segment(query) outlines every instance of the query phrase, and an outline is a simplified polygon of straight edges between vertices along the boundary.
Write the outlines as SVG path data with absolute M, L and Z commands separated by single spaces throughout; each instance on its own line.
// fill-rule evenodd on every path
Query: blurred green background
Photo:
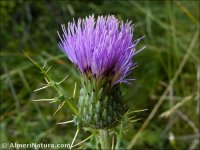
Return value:
M 69 73 L 69 77 L 62 84 L 63 89 L 65 90 L 67 95 L 71 96 L 74 88 L 74 84 L 77 83 L 77 89 L 80 88 L 80 80 L 78 72 L 75 68 L 63 54 L 59 49 L 57 45 L 58 41 L 57 31 L 61 31 L 61 24 L 66 24 L 74 18 L 84 17 L 93 14 L 96 16 L 101 15 L 113 14 L 120 20 L 131 20 L 134 24 L 134 40 L 145 35 L 145 39 L 138 44 L 137 49 L 139 49 L 145 45 L 146 49 L 144 50 L 134 58 L 139 64 L 130 76 L 138 79 L 130 85 L 123 85 L 123 91 L 125 94 L 125 101 L 133 110 L 148 109 L 148 111 L 137 113 L 135 118 L 142 118 L 141 120 L 132 124 L 128 125 L 121 146 L 123 149 L 129 146 L 137 150 L 168 150 L 199 149 L 199 97 L 198 93 L 199 87 L 199 74 L 200 70 L 199 63 L 199 1 L 167 1 L 163 2 L 155 1 L 108 1 L 104 0 L 94 1 L 66 1 L 62 0 L 58 1 L 10 0 L 11 1 L 1 0 L 0 13 L 1 33 L 0 31 L 1 43 L 1 74 L 0 78 L 1 84 L 0 127 L 0 143 L 7 143 L 13 142 L 24 143 L 28 143 L 32 142 L 41 143 L 71 143 L 76 130 L 75 126 L 71 124 L 65 125 L 58 125 L 55 123 L 66 121 L 72 119 L 72 113 L 66 105 L 54 116 L 53 115 L 60 103 L 49 104 L 48 102 L 33 102 L 34 99 L 49 98 L 53 98 L 57 93 L 52 89 L 47 89 L 37 92 L 32 92 L 36 89 L 42 86 L 45 82 L 44 78 L 37 67 L 34 66 L 24 55 L 23 51 L 27 52 L 35 61 L 42 65 L 48 60 L 47 65 L 52 67 L 49 73 L 55 81 L 59 81 Z M 77 143 L 91 134 L 87 131 L 81 131 L 75 143 Z M 86 148 L 95 149 L 93 141 L 88 141 L 81 145 L 81 148 Z M 131 144 L 142 125 L 144 126 L 135 142 Z M 151 113 L 152 119 L 148 121 L 146 125 L 143 124 Z M 78 90 L 75 97 L 78 99 Z

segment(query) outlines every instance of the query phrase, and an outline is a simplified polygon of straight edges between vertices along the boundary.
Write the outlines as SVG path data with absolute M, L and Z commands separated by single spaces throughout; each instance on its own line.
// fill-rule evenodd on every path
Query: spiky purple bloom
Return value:
M 75 64 L 83 75 L 91 75 L 98 80 L 104 78 L 110 78 L 112 85 L 114 85 L 119 82 L 128 82 L 125 78 L 131 71 L 135 66 L 137 64 L 132 61 L 132 57 L 136 54 L 135 47 L 139 41 L 139 39 L 134 41 L 132 40 L 133 35 L 133 31 L 132 27 L 131 22 L 121 23 L 113 16 L 99 16 L 96 22 L 94 16 L 90 16 L 83 19 L 78 19 L 77 24 L 73 19 L 73 22 L 69 22 L 67 30 L 63 24 L 62 27 L 63 33 L 61 37 L 59 33 L 60 41 L 59 46 L 62 51 L 66 54 L 73 64 Z
M 122 95 L 119 82 L 128 82 L 125 78 L 137 64 L 132 61 L 132 57 L 140 51 L 135 52 L 135 47 L 140 39 L 133 41 L 133 31 L 131 22 L 121 23 L 113 16 L 99 16 L 95 22 L 94 16 L 90 16 L 83 19 L 79 19 L 77 23 L 73 20 L 73 22 L 69 22 L 67 30 L 63 24 L 62 27 L 63 33 L 61 36 L 58 32 L 60 39 L 59 47 L 76 66 L 80 71 L 82 75 L 81 79 L 82 83 L 78 104 L 79 115 L 77 116 L 79 121 L 85 126 L 100 129 L 104 129 L 111 128 L 117 125 L 120 120 L 127 109 L 123 104 L 123 95 Z

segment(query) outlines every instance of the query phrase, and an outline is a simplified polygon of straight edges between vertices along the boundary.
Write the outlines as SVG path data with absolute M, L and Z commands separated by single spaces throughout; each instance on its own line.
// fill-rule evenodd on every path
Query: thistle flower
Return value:
M 114 127 L 120 120 L 126 109 L 123 104 L 123 97 L 120 88 L 120 83 L 127 83 L 131 79 L 126 79 L 136 64 L 132 59 L 139 51 L 135 52 L 135 47 L 140 39 L 133 41 L 133 31 L 131 22 L 121 23 L 113 16 L 99 16 L 95 22 L 94 16 L 90 16 L 83 19 L 78 19 L 77 24 L 73 19 L 73 23 L 69 21 L 67 31 L 64 25 L 62 25 L 63 35 L 58 34 L 60 38 L 59 47 L 79 70 L 81 74 L 82 86 L 80 93 L 78 106 L 79 110 L 80 118 L 84 125 L 94 128 L 104 129 Z

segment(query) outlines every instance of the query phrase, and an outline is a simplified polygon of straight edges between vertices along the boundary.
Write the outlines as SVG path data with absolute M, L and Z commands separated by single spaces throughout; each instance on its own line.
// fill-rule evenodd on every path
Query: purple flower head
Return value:
M 72 63 L 75 64 L 83 75 L 91 75 L 97 79 L 110 78 L 113 85 L 120 82 L 127 82 L 128 79 L 124 79 L 131 71 L 135 66 L 137 64 L 132 61 L 132 57 L 139 51 L 135 52 L 135 47 L 141 38 L 137 40 L 133 41 L 133 32 L 131 22 L 121 23 L 113 16 L 99 16 L 95 22 L 94 16 L 90 16 L 83 19 L 78 19 L 77 24 L 73 19 L 73 23 L 69 21 L 67 31 L 64 25 L 62 25 L 63 35 L 58 34 L 60 38 L 59 46 L 61 50 L 65 53 Z

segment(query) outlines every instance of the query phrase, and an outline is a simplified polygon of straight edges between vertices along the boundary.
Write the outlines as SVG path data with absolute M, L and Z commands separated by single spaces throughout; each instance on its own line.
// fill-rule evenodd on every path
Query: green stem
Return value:
M 107 130 L 100 129 L 99 131 L 100 139 L 101 149 L 104 150 L 110 150 L 111 149 L 109 135 L 109 131 Z

